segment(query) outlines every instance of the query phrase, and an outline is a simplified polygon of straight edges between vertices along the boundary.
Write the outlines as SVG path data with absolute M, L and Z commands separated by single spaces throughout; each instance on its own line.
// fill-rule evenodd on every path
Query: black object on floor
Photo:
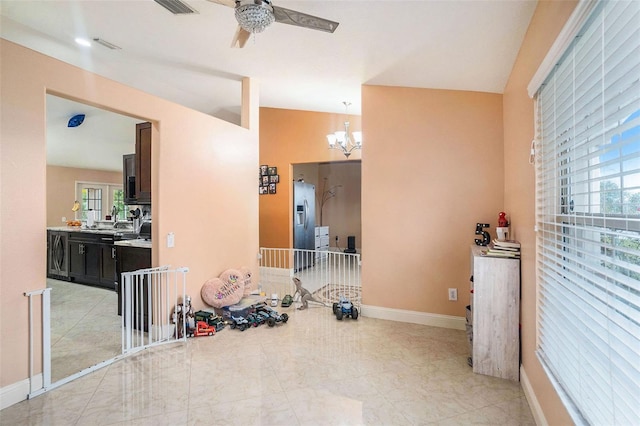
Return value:
M 344 251 L 344 253 L 353 254 L 355 254 L 357 252 L 355 246 L 355 236 L 348 236 L 347 239 L 347 247 Z

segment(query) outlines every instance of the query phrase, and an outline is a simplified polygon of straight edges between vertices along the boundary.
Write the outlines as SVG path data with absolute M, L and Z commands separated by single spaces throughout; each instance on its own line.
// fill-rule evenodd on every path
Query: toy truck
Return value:
M 239 316 L 234 316 L 232 315 L 229 320 L 230 324 L 229 325 L 231 329 L 237 328 L 241 330 L 239 331 L 243 331 L 250 327 L 251 325 L 246 318 Z
M 288 314 L 284 313 L 280 314 L 262 302 L 261 304 L 255 305 L 256 313 L 264 318 L 264 319 L 270 328 L 276 325 L 276 323 L 286 323 L 288 320 Z
M 214 312 L 202 311 L 198 311 L 194 314 L 196 321 L 204 321 L 209 325 L 214 327 L 216 332 L 220 331 L 225 326 L 225 322 L 217 315 Z
M 349 316 L 356 321 L 358 317 L 358 311 L 356 307 L 347 299 L 343 296 L 340 296 L 339 303 L 333 303 L 333 312 L 337 319 L 341 320 L 345 317 Z
M 209 335 L 210 337 L 216 333 L 215 327 L 211 326 L 203 321 L 197 321 L 195 327 L 196 328 L 189 328 L 187 331 L 187 337 L 196 337 Z

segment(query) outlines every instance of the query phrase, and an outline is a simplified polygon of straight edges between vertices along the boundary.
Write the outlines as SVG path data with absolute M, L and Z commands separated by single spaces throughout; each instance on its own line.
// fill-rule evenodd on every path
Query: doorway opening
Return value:
M 293 250 L 313 250 L 313 258 L 306 274 L 313 272 L 318 259 L 326 259 L 322 252 L 331 252 L 348 253 L 361 255 L 361 161 L 351 161 L 292 164 L 293 184 L 292 188 L 293 196 L 292 215 Z M 304 227 L 306 215 L 312 217 L 313 225 Z M 305 286 L 314 287 L 315 280 L 309 279 Z M 305 268 L 295 268 L 297 272 L 303 273 Z M 307 288 L 313 292 L 319 288 Z M 358 271 L 360 266 L 358 260 L 357 265 Z M 308 195 L 310 190 L 312 195 Z
M 136 124 L 145 121 L 53 95 L 46 94 L 46 145 L 47 151 L 46 196 L 48 247 L 47 287 L 51 289 L 51 380 L 57 382 L 121 354 L 121 318 L 118 314 L 118 295 L 116 291 L 116 279 L 114 236 L 108 241 L 100 240 L 101 233 L 84 234 L 88 219 L 107 232 L 122 228 L 123 233 L 127 232 L 127 214 L 123 200 L 123 156 L 135 152 Z M 69 118 L 81 113 L 86 117 L 80 126 L 68 127 Z M 50 252 L 55 241 L 55 253 Z M 98 239 L 89 241 L 89 235 Z
M 361 240 L 361 160 L 351 161 L 293 164 L 293 180 L 313 184 L 315 188 L 315 227 L 326 227 L 326 234 L 329 238 L 328 247 L 329 251 L 343 251 L 347 248 L 349 237 L 354 237 L 357 253 L 362 253 Z

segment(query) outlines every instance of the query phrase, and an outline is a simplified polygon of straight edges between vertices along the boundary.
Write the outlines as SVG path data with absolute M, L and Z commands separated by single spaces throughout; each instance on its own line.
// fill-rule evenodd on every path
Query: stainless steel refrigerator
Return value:
M 315 185 L 302 182 L 294 182 L 293 222 L 294 248 L 311 250 L 315 250 Z M 294 262 L 294 270 L 296 271 L 307 268 L 313 265 L 314 252 L 306 252 L 296 251 Z

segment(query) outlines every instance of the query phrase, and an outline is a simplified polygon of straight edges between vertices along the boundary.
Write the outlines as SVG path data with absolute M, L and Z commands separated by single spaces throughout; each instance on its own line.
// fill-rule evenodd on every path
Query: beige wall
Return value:
M 260 108 L 260 163 L 278 167 L 280 182 L 277 187 L 277 194 L 260 196 L 259 200 L 260 246 L 265 247 L 283 248 L 292 247 L 292 182 L 299 177 L 293 173 L 293 165 L 305 163 L 339 162 L 345 160 L 344 155 L 337 150 L 329 150 L 327 146 L 326 135 L 342 127 L 345 120 L 345 114 L 336 114 L 269 108 Z M 350 116 L 351 130 L 361 129 L 361 121 L 359 116 Z M 361 159 L 361 152 L 356 150 L 351 155 L 351 161 Z M 312 182 L 315 178 L 311 176 L 304 181 Z
M 66 217 L 68 221 L 74 219 L 74 214 L 71 209 L 75 200 L 76 182 L 80 181 L 85 182 L 106 183 L 122 185 L 122 173 L 107 171 L 65 167 L 47 165 L 46 170 L 46 200 L 47 226 L 61 226 L 66 224 L 62 222 L 62 217 Z
M 538 5 L 504 92 L 505 209 L 511 216 L 511 231 L 514 237 L 522 242 L 521 283 L 522 365 L 550 425 L 563 425 L 572 423 L 567 413 L 548 380 L 535 354 L 536 346 L 536 292 L 535 249 L 536 237 L 534 232 L 535 218 L 535 172 L 533 166 L 528 164 L 530 144 L 534 136 L 534 104 L 527 94 L 527 85 L 564 24 L 576 5 L 576 1 L 540 1 Z
M 362 245 L 364 253 L 362 264 L 363 304 L 443 315 L 464 316 L 469 299 L 469 246 L 474 243 L 476 222 L 487 222 L 495 229 L 498 213 L 503 207 L 503 179 L 504 169 L 503 146 L 502 95 L 487 93 L 372 86 L 362 86 L 362 124 L 366 142 L 362 148 Z M 458 302 L 447 301 L 449 287 L 458 289 Z
M 1 100 L 0 135 L 1 144 L 0 239 L 0 388 L 26 379 L 28 374 L 27 300 L 22 292 L 44 288 L 46 273 L 46 141 L 45 96 L 47 92 L 153 122 L 152 178 L 154 227 L 153 265 L 189 266 L 188 289 L 196 308 L 201 308 L 200 289 L 204 281 L 230 267 L 248 266 L 256 270 L 256 255 L 258 247 L 258 195 L 256 189 L 256 173 L 258 165 L 257 86 L 249 86 L 243 97 L 252 103 L 242 107 L 252 115 L 244 123 L 255 124 L 250 130 L 217 119 L 124 86 L 0 39 Z M 175 232 L 175 248 L 167 248 L 165 243 L 167 232 Z
M 326 184 L 327 189 L 334 185 L 341 185 L 336 191 L 336 196 L 328 200 L 325 204 L 323 215 L 324 225 L 330 225 L 330 247 L 336 247 L 335 236 L 339 237 L 338 247 L 342 249 L 346 248 L 348 236 L 356 236 L 356 247 L 360 250 L 362 246 L 361 219 L 362 214 L 361 209 L 361 171 L 362 167 L 361 162 L 352 162 L 324 163 L 319 166 L 318 185 L 318 197 L 320 197 L 324 178 L 327 177 Z M 320 222 L 320 204 L 318 202 L 316 220 Z

